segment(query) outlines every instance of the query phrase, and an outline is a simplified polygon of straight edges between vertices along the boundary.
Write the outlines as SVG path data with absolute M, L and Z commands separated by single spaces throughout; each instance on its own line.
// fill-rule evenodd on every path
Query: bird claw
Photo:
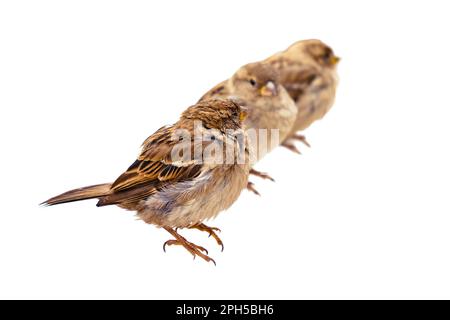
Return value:
M 171 239 L 173 240 L 168 240 L 164 243 L 163 248 L 164 252 L 166 252 L 166 246 L 177 245 L 185 246 L 184 245 L 184 243 L 183 243 L 178 240 L 177 240 Z M 204 252 L 208 255 L 209 254 L 207 249 L 203 247 L 190 242 L 185 241 L 188 243 L 188 244 L 196 249 Z
M 208 227 L 213 231 L 215 231 L 221 233 L 222 232 L 220 228 L 214 227 Z
M 201 231 L 208 232 L 210 237 L 212 236 L 216 241 L 219 246 L 221 246 L 222 249 L 221 250 L 223 253 L 224 247 L 223 243 L 222 241 L 218 235 L 217 236 L 216 231 L 218 232 L 222 232 L 221 231 L 219 228 L 206 226 L 206 225 L 202 223 L 191 227 L 191 229 L 197 229 Z
M 163 245 L 163 251 L 166 252 L 166 246 L 169 245 L 167 246 L 174 245 L 176 241 L 177 240 L 167 240 Z
M 301 155 L 301 153 L 297 147 L 291 142 L 284 141 L 281 145 L 286 148 L 293 152 Z
M 301 142 L 305 145 L 310 148 L 311 146 L 308 141 L 307 141 L 305 136 L 300 134 L 296 134 L 291 137 L 293 139 Z
M 254 169 L 250 169 L 250 174 L 253 175 L 257 176 L 263 179 L 267 179 L 272 181 L 275 182 L 275 181 L 271 176 L 266 173 L 258 171 Z
M 165 253 L 166 251 L 166 246 L 176 245 L 180 245 L 184 247 L 187 251 L 193 255 L 194 261 L 197 255 L 198 256 L 208 262 L 213 262 L 215 266 L 216 264 L 217 263 L 213 259 L 208 256 L 208 250 L 205 248 L 197 245 L 188 241 L 174 230 L 170 228 L 165 228 L 168 232 L 172 234 L 176 239 L 172 239 L 165 242 L 163 246 L 163 249 Z
M 247 184 L 247 188 L 246 186 L 247 190 L 248 190 L 259 196 L 261 196 L 259 192 L 254 188 L 254 183 L 250 182 L 248 182 Z
M 281 145 L 286 148 L 297 154 L 301 154 L 300 150 L 296 147 L 292 140 L 296 140 L 301 142 L 308 147 L 312 147 L 311 146 L 304 135 L 298 134 L 294 134 L 294 135 L 286 139 Z

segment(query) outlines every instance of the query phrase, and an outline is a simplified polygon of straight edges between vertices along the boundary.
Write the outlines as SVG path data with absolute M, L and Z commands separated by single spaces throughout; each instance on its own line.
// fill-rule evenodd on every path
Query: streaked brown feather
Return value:
M 96 206 L 104 206 L 108 205 L 119 204 L 123 207 L 129 209 L 133 209 L 140 200 L 145 199 L 153 194 L 158 190 L 154 187 L 157 181 L 149 181 L 145 184 L 139 185 L 126 190 L 121 191 L 117 191 L 105 196 L 100 198 Z
M 48 205 L 48 206 L 65 203 L 96 198 L 103 196 L 109 193 L 111 188 L 111 184 L 107 183 L 108 184 L 102 184 L 85 187 L 72 190 L 68 191 L 64 193 L 49 199 L 40 205 Z
M 215 86 L 203 95 L 199 100 L 200 101 L 208 99 L 215 98 L 219 96 L 221 96 L 221 97 L 229 95 L 230 93 L 226 84 L 228 80 L 225 80 Z
M 161 128 L 154 134 L 144 141 L 141 154 L 135 162 L 121 175 L 114 181 L 111 187 L 111 193 L 99 200 L 98 206 L 117 204 L 124 206 L 136 205 L 136 203 L 150 196 L 160 188 L 164 187 L 170 184 L 194 178 L 200 172 L 201 165 L 191 165 L 185 166 L 174 165 L 171 160 L 171 154 L 172 148 L 180 142 L 174 135 L 176 128 L 171 126 Z
M 268 62 L 275 68 L 283 70 L 283 72 L 280 72 L 280 81 L 288 92 L 294 101 L 298 102 L 297 101 L 312 82 L 320 74 L 320 70 L 311 65 L 303 64 L 298 61 L 293 61 L 280 57 L 276 60 L 272 60 Z
M 101 198 L 96 206 L 101 206 L 117 204 L 123 207 L 132 209 L 136 207 L 141 200 L 144 200 L 163 188 L 176 183 L 196 178 L 200 174 L 202 166 L 200 165 L 193 165 L 186 167 L 179 167 L 168 165 L 163 167 L 165 170 L 170 171 L 171 175 L 170 174 L 159 176 L 152 175 L 153 178 L 149 178 L 142 175 L 139 176 L 131 183 L 125 188 L 119 189 L 113 189 L 111 193 Z

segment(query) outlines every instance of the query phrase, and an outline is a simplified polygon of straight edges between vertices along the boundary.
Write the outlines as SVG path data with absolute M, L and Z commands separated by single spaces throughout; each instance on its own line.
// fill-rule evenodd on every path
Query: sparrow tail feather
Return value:
M 59 195 L 45 201 L 40 205 L 49 206 L 65 203 L 96 198 L 98 198 L 107 195 L 110 191 L 112 184 L 108 183 L 106 184 L 102 184 L 85 187 L 72 190 Z

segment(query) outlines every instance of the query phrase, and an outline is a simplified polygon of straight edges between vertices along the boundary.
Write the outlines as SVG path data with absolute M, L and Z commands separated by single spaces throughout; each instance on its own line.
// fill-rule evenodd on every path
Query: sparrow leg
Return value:
M 218 245 L 222 247 L 222 251 L 224 250 L 224 246 L 223 243 L 219 237 L 216 232 L 220 232 L 222 231 L 218 228 L 214 227 L 210 227 L 202 223 L 201 223 L 191 227 L 189 228 L 194 229 L 199 229 L 197 230 L 208 232 L 210 237 L 212 236 L 216 241 Z
M 166 246 L 176 245 L 180 245 L 182 246 L 189 252 L 194 256 L 194 260 L 196 256 L 202 257 L 201 258 L 208 262 L 213 262 L 215 266 L 216 265 L 215 261 L 211 258 L 208 255 L 208 251 L 204 248 L 188 241 L 174 230 L 174 229 L 168 227 L 164 227 L 164 229 L 170 233 L 175 239 L 166 241 L 163 246 L 164 253 L 165 251 Z
M 246 186 L 247 190 L 248 190 L 259 196 L 260 196 L 260 194 L 254 187 L 254 183 L 253 183 L 249 181 L 247 184 L 247 188 Z
M 263 179 L 268 179 L 274 182 L 275 180 L 270 176 L 266 173 L 261 172 L 256 170 L 252 168 L 249 173 L 252 175 L 258 176 L 259 177 Z

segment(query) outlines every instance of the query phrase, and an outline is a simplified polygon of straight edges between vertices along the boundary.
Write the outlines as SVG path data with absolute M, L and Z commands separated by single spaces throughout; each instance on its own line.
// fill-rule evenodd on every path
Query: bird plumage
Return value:
M 276 53 L 263 61 L 269 64 L 277 70 L 280 76 L 280 82 L 286 89 L 298 107 L 297 117 L 288 138 L 294 136 L 296 132 L 306 129 L 317 120 L 323 118 L 333 105 L 335 97 L 338 80 L 336 69 L 336 65 L 340 59 L 336 56 L 331 48 L 320 40 L 311 39 L 299 41 L 293 44 L 283 51 Z
M 137 212 L 138 217 L 148 223 L 164 228 L 174 235 L 174 228 L 189 228 L 198 227 L 206 231 L 203 221 L 215 217 L 218 213 L 232 205 L 246 185 L 250 168 L 248 142 L 242 129 L 243 111 L 234 101 L 213 99 L 203 101 L 187 109 L 181 116 L 179 121 L 173 125 L 160 128 L 144 142 L 140 155 L 127 170 L 112 183 L 98 185 L 72 190 L 45 201 L 44 205 L 52 205 L 75 201 L 98 198 L 97 206 L 114 205 Z M 171 240 L 169 244 L 181 244 L 193 254 L 200 256 L 208 261 L 213 260 L 200 252 L 196 246 L 176 236 L 176 240 Z

